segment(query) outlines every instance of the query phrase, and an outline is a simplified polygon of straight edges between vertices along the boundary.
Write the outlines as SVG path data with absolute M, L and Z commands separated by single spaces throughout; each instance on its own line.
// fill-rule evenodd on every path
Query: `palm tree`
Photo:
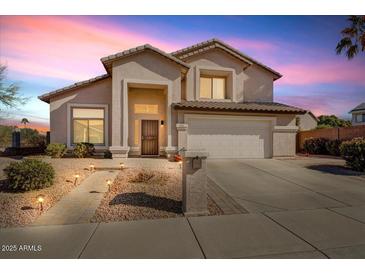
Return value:
M 349 60 L 358 54 L 360 50 L 363 52 L 365 51 L 365 16 L 363 15 L 361 16 L 349 16 L 348 21 L 350 22 L 350 26 L 342 30 L 341 33 L 343 37 L 338 43 L 336 47 L 336 52 L 339 56 L 345 50 L 346 55 Z
M 29 121 L 27 118 L 23 118 L 21 121 L 22 124 L 24 124 L 24 128 L 26 128 L 26 124 L 30 122 Z

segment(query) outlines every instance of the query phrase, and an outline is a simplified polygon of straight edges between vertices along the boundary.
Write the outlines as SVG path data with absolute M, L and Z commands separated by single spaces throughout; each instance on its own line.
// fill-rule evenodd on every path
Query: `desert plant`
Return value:
M 41 189 L 48 187 L 52 185 L 55 174 L 53 167 L 48 163 L 35 159 L 28 159 L 18 162 L 13 162 L 8 165 L 4 170 L 6 175 L 8 179 L 8 189 L 13 191 L 20 192 Z
M 46 149 L 46 154 L 52 157 L 53 158 L 62 158 L 66 152 L 67 150 L 67 148 L 65 144 L 57 143 L 52 143 L 48 145 Z
M 353 169 L 357 171 L 365 171 L 365 138 L 363 137 L 359 137 L 353 139 L 349 141 L 344 141 L 340 146 L 340 152 L 342 157 L 346 160 L 346 164 Z
M 112 159 L 112 154 L 110 150 L 106 150 L 104 153 L 104 158 L 107 159 Z
M 339 140 L 335 139 L 337 140 L 327 140 L 327 142 L 325 144 L 326 149 L 329 154 L 335 156 L 340 156 L 340 146 L 342 142 L 343 141 Z
M 304 150 L 306 153 L 315 154 L 327 154 L 326 144 L 328 140 L 324 138 L 309 138 L 305 140 L 303 146 Z
M 74 150 L 73 152 L 75 156 L 79 158 L 84 158 L 93 155 L 93 154 L 95 151 L 94 145 L 90 143 L 79 143 L 75 144 Z

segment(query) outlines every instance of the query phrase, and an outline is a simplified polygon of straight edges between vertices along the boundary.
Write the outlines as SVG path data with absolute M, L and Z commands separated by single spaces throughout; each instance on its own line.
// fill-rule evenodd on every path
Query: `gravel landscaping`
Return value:
M 21 161 L 5 157 L 0 157 L 0 227 L 4 227 L 23 226 L 31 224 L 36 218 L 51 207 L 66 194 L 71 191 L 74 187 L 82 182 L 84 178 L 90 174 L 88 168 L 93 159 L 75 159 L 71 158 L 65 159 L 52 159 L 48 157 L 40 156 L 36 158 L 52 164 L 56 174 L 54 184 L 50 187 L 40 190 L 21 193 L 14 193 L 6 191 L 6 179 L 3 170 L 11 161 Z M 43 205 L 44 209 L 42 213 L 37 206 L 36 198 L 39 194 L 43 194 L 45 198 Z M 74 174 L 79 174 L 80 176 L 75 185 Z
M 118 176 L 111 186 L 110 191 L 106 193 L 104 197 L 91 220 L 93 222 L 109 222 L 133 220 L 166 218 L 183 216 L 182 209 L 182 198 L 181 169 L 172 168 L 161 171 L 154 169 L 128 168 L 120 172 Z M 208 204 L 210 215 L 218 215 L 223 213 L 219 207 L 208 197 Z

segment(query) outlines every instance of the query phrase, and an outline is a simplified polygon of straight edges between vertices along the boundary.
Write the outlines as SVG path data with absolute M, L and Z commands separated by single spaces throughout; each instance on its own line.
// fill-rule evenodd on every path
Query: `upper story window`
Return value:
M 201 76 L 200 79 L 200 98 L 207 99 L 226 99 L 226 79 L 225 77 L 205 76 Z
M 97 145 L 104 145 L 104 138 L 105 134 L 104 129 L 104 124 L 105 114 L 103 108 L 72 108 L 72 122 L 73 130 L 72 139 L 72 143 L 77 143 L 84 142 L 91 143 Z

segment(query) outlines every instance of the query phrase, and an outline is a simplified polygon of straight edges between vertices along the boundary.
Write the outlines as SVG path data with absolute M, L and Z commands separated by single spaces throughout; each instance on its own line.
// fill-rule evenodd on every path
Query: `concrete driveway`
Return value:
M 357 207 L 365 205 L 365 178 L 363 174 L 352 172 L 343 168 L 343 161 L 335 159 L 307 158 L 301 158 L 290 160 L 263 159 L 251 160 L 210 160 L 208 163 L 208 176 L 238 203 L 250 213 L 259 213 L 281 211 L 316 209 L 328 208 L 333 209 L 337 208 L 354 207 L 353 212 L 355 212 Z

